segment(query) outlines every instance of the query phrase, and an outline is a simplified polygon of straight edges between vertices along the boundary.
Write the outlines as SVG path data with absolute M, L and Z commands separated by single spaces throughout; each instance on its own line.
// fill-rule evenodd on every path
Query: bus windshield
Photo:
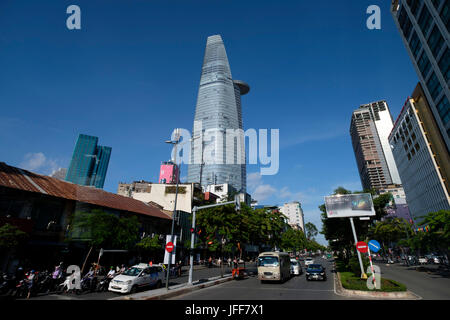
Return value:
M 258 266 L 278 266 L 279 264 L 279 262 L 278 257 L 272 256 L 264 256 L 258 258 Z

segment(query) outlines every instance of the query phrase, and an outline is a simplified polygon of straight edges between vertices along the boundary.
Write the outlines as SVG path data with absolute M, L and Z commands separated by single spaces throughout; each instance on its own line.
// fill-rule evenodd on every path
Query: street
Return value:
M 234 281 L 181 296 L 173 298 L 173 300 L 332 300 L 349 299 L 335 294 L 334 289 L 334 276 L 332 263 L 322 258 L 315 258 L 315 262 L 323 265 L 326 269 L 327 277 L 327 281 L 307 281 L 305 277 L 305 267 L 302 261 L 303 274 L 298 276 L 293 277 L 284 283 L 261 283 L 256 276 L 251 276 L 247 279 Z M 250 269 L 250 271 L 256 271 L 256 266 Z
M 446 300 L 450 299 L 450 278 L 448 274 L 444 275 L 440 275 L 437 273 L 430 273 L 417 271 L 415 270 L 421 266 L 408 266 L 397 263 L 387 265 L 380 262 L 375 262 L 381 269 L 382 277 L 398 281 L 406 285 L 409 291 L 411 291 L 425 299 L 441 300 L 445 299 Z M 439 267 L 432 265 L 426 265 L 423 267 L 433 270 L 437 270 Z

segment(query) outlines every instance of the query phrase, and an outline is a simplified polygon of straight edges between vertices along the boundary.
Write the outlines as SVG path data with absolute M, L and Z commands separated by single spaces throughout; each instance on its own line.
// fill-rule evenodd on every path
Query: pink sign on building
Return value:
M 172 162 L 163 162 L 161 165 L 160 170 L 159 183 L 175 184 L 179 178 L 179 168 Z

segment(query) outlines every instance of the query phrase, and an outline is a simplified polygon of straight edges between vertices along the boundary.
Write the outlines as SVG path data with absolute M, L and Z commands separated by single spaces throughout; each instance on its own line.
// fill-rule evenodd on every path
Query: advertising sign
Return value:
M 363 193 L 361 194 L 351 194 L 345 195 L 325 196 L 325 204 L 327 212 L 327 217 L 330 218 L 357 217 L 374 216 L 375 212 L 372 199 L 371 194 L 367 193 Z

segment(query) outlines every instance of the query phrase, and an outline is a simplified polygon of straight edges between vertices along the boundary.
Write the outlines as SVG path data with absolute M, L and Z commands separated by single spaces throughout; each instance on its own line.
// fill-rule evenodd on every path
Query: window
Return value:
M 437 105 L 437 109 L 440 116 L 445 126 L 449 122 L 450 114 L 450 107 L 449 102 L 446 96 L 445 95 Z
M 420 149 L 420 147 L 418 143 L 416 143 L 415 146 L 416 151 L 418 152 Z
M 441 18 L 448 31 L 450 32 L 450 5 L 448 0 L 446 0 L 444 4 L 441 12 L 440 15 Z
M 411 53 L 412 51 L 414 57 L 416 58 L 421 48 L 422 47 L 418 36 L 416 32 L 415 31 L 411 37 L 410 41 L 410 45 Z
M 426 75 L 427 76 L 431 66 L 428 58 L 425 51 L 423 51 L 417 63 L 418 65 L 418 67 L 421 73 L 423 78 L 426 79 Z
M 408 1 L 408 5 L 410 6 L 410 9 L 412 13 L 416 18 L 419 11 L 418 9 L 420 8 L 422 0 L 411 0 L 413 1 Z
M 447 47 L 439 62 L 439 67 L 443 76 L 447 83 L 448 82 L 450 77 L 450 51 L 448 47 Z
M 436 58 L 444 42 L 444 40 L 441 34 L 437 25 L 435 25 L 428 39 L 428 44 L 435 58 Z
M 427 86 L 433 100 L 435 100 L 440 93 L 442 89 L 442 88 L 434 72 L 433 72 L 430 78 L 427 82 Z
M 407 155 L 409 161 L 410 159 L 411 161 L 411 156 L 409 152 Z
M 435 7 L 436 9 L 436 11 L 439 7 L 442 0 L 431 0 L 431 1 Z
M 424 5 L 420 16 L 418 20 L 418 23 L 422 32 L 425 37 L 430 27 L 432 22 L 432 18 L 426 5 Z
M 404 24 L 401 27 L 405 38 L 408 39 L 412 29 L 412 25 L 410 20 L 408 16 L 406 16 L 406 20 Z

